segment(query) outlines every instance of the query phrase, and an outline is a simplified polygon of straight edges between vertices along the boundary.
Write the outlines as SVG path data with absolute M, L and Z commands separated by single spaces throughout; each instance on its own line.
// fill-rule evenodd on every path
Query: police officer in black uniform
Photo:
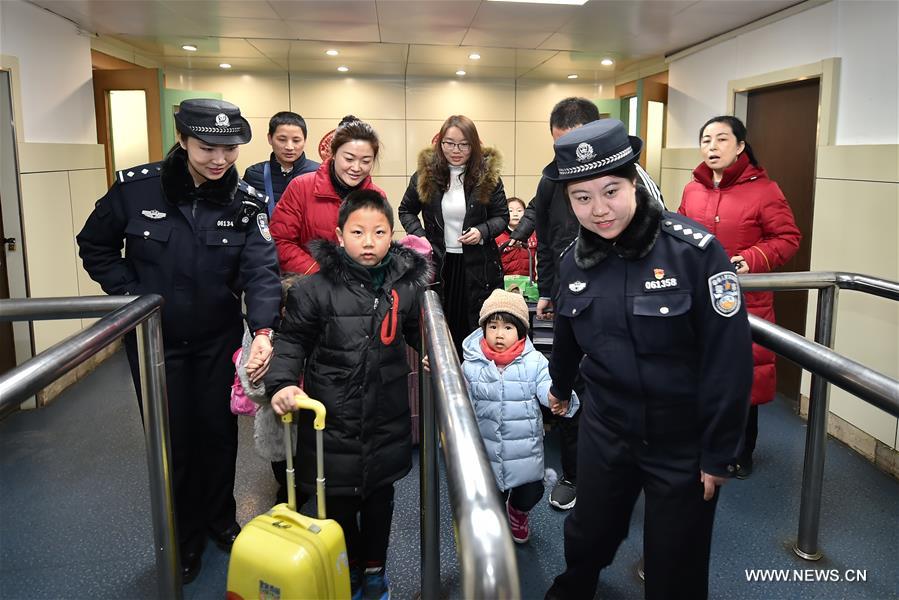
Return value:
M 235 371 L 230 357 L 241 344 L 243 329 L 241 298 L 245 296 L 248 326 L 255 335 L 251 349 L 251 378 L 258 380 L 264 374 L 272 353 L 271 334 L 279 315 L 280 287 L 276 250 L 267 224 L 266 197 L 239 179 L 235 165 L 240 146 L 251 139 L 250 126 L 235 105 L 220 100 L 196 99 L 183 101 L 175 117 L 179 140 L 163 161 L 118 171 L 114 185 L 97 203 L 77 239 L 85 269 L 106 293 L 119 295 L 158 294 L 163 296 L 162 322 L 173 468 L 174 498 L 183 580 L 186 584 L 197 575 L 207 534 L 227 551 L 240 530 L 235 518 L 236 507 L 233 493 L 237 448 L 237 422 L 229 407 L 229 389 Z M 126 344 L 137 391 L 139 385 L 134 338 Z
M 579 235 L 562 260 L 550 370 L 553 382 L 550 402 L 569 397 L 578 368 L 585 382 L 588 397 L 583 403 L 578 450 L 578 501 L 565 523 L 566 571 L 557 577 L 546 598 L 593 599 L 600 570 L 611 563 L 619 544 L 626 538 L 632 509 L 641 490 L 645 493 L 644 549 L 646 598 L 702 599 L 708 596 L 708 566 L 714 513 L 720 485 L 733 475 L 748 412 L 752 373 L 751 336 L 735 268 L 717 240 L 691 220 L 664 210 L 636 182 L 635 166 L 643 141 L 628 135 L 622 122 L 605 118 L 569 132 L 554 143 L 555 161 L 543 171 L 546 178 L 565 183 L 567 196 L 580 225 Z

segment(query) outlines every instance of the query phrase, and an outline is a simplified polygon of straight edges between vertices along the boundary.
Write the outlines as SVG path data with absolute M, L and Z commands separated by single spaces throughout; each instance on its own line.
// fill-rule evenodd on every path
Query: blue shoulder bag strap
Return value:
M 266 161 L 264 164 L 263 171 L 265 191 L 269 201 L 267 205 L 268 216 L 271 218 L 273 212 L 275 200 L 272 186 L 270 161 Z

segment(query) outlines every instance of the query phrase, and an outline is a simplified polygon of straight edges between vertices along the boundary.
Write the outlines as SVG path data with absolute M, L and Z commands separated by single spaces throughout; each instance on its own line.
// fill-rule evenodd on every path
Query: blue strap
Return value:
M 271 177 L 270 161 L 265 161 L 263 171 L 265 191 L 268 198 L 267 209 L 269 218 L 271 218 L 273 212 L 275 201 L 272 184 Z

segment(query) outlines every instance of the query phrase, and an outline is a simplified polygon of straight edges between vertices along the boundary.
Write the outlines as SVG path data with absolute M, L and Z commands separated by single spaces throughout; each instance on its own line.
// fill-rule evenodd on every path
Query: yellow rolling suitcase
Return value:
M 321 403 L 304 396 L 297 396 L 297 408 L 315 411 L 317 477 L 316 481 L 318 520 L 297 513 L 290 424 L 293 414 L 284 415 L 287 465 L 288 503 L 274 506 L 270 511 L 253 519 L 245 526 L 233 545 L 228 572 L 226 594 L 227 600 L 349 599 L 351 595 L 348 562 L 343 532 L 337 522 L 325 518 L 325 504 L 322 431 L 325 425 L 325 408 Z

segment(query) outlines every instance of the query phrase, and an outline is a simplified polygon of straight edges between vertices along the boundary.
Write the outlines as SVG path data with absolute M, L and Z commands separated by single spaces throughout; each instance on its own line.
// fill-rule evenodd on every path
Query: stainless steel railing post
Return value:
M 473 600 L 508 600 L 521 598 L 516 556 L 505 511 L 496 492 L 496 485 L 461 371 L 452 338 L 444 318 L 444 313 L 436 292 L 426 290 L 422 302 L 428 354 L 432 370 L 435 411 L 442 443 L 450 500 L 454 516 L 457 552 L 461 573 L 461 597 Z
M 794 552 L 803 559 L 817 561 L 823 556 L 818 547 L 818 541 L 828 420 L 830 384 L 824 377 L 813 373 L 811 379 L 803 477 L 801 492 L 798 538 L 793 547 Z M 834 285 L 818 290 L 815 342 L 832 349 L 834 344 L 835 319 L 839 288 Z
M 426 600 L 436 600 L 440 593 L 440 548 L 439 511 L 440 493 L 438 475 L 438 444 L 436 412 L 433 400 L 431 374 L 419 364 L 419 422 L 420 484 L 421 488 L 420 503 L 421 571 L 421 599 Z M 420 358 L 426 356 L 427 350 L 425 319 L 422 311 L 421 322 L 421 349 Z
M 167 398 L 164 353 L 161 330 L 161 311 L 157 308 L 137 329 L 139 358 L 147 456 L 149 470 L 150 494 L 158 588 L 159 597 L 180 600 L 182 596 L 177 539 L 175 531 L 174 509 L 171 479 L 171 451 L 169 446 Z

